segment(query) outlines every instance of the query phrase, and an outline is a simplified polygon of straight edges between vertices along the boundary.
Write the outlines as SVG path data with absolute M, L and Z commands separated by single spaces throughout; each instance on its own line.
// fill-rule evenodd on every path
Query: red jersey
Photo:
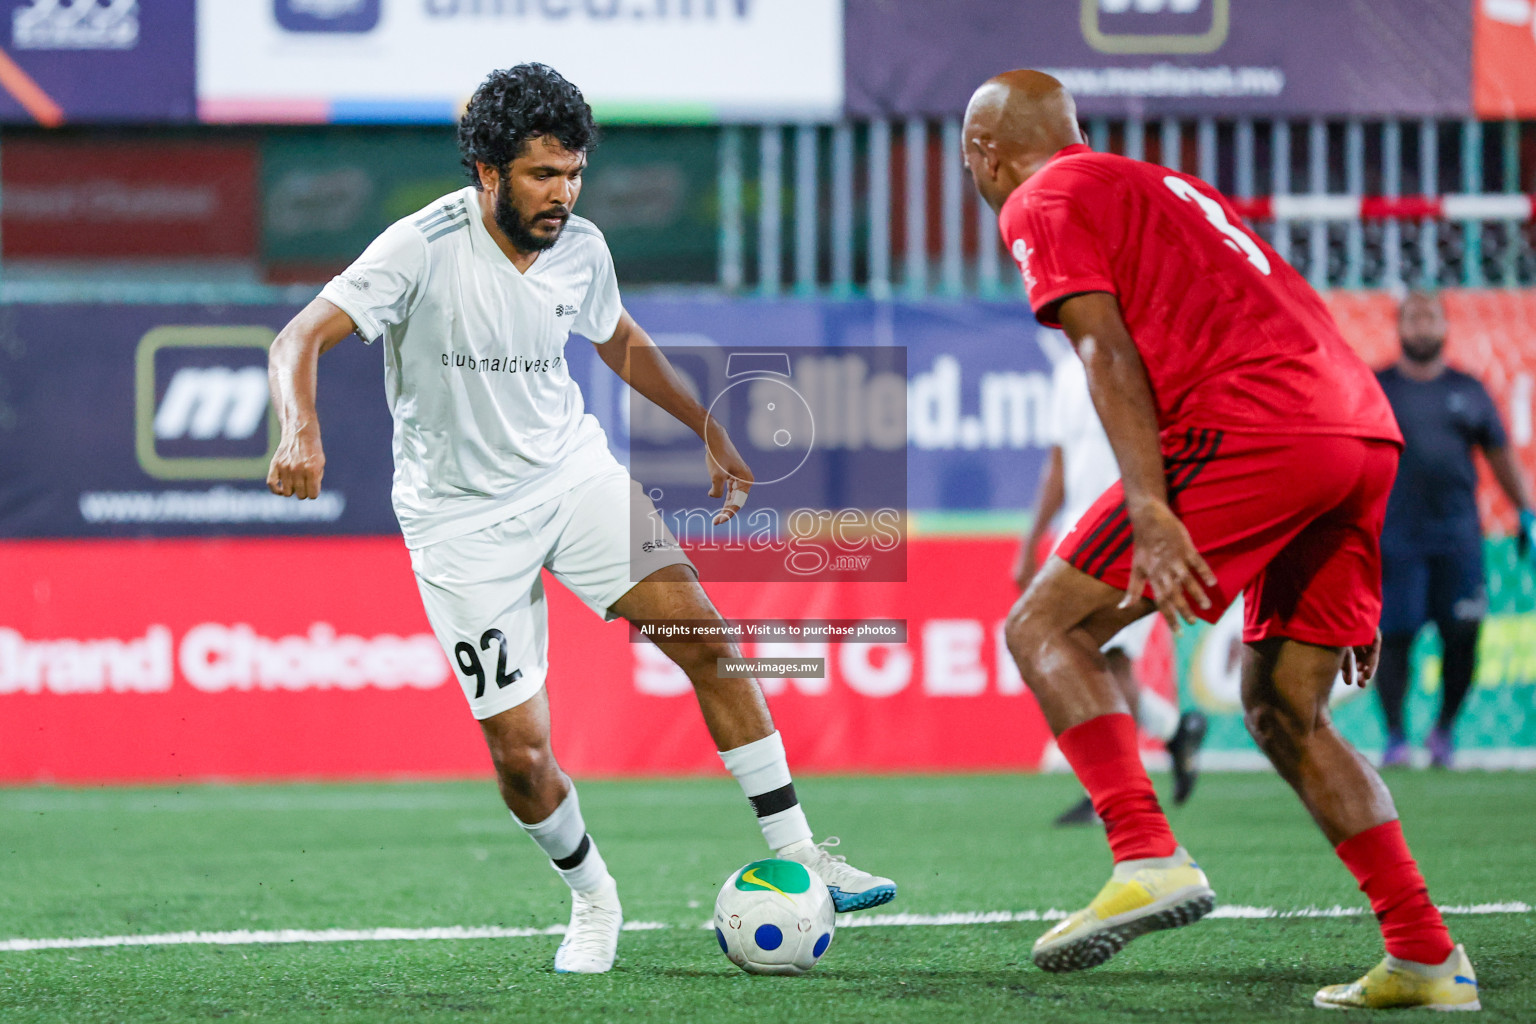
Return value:
M 1055 327 L 1060 301 L 1075 294 L 1102 290 L 1117 296 L 1123 317 L 1149 375 L 1159 426 L 1165 432 L 1190 426 L 1251 433 L 1298 433 L 1354 436 L 1403 443 L 1392 410 L 1373 373 L 1345 341 L 1318 294 L 1273 249 L 1247 229 L 1225 198 L 1201 180 L 1158 166 L 1073 145 L 1065 148 L 1007 198 L 1000 215 L 1000 230 L 1023 275 L 1032 307 L 1041 323 Z

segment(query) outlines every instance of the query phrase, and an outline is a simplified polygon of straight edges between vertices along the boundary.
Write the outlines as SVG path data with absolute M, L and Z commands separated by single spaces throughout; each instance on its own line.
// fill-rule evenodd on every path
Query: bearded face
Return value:
M 569 208 L 562 202 L 549 203 L 545 197 L 536 197 L 535 202 L 528 202 L 526 197 L 515 197 L 512 175 L 502 176 L 498 186 L 494 210 L 494 218 L 497 225 L 507 236 L 517 250 L 527 253 L 547 250 L 556 244 L 570 215 Z
M 541 135 L 527 141 L 517 156 L 501 170 L 479 163 L 482 186 L 493 193 L 492 213 L 495 224 L 519 252 L 530 254 L 549 249 L 557 243 L 581 191 L 586 163 L 586 152 L 569 150 L 553 136 Z
M 1427 364 L 1440 358 L 1444 347 L 1447 329 L 1443 308 L 1436 297 L 1415 293 L 1404 300 L 1399 312 L 1399 338 L 1404 356 L 1412 362 Z

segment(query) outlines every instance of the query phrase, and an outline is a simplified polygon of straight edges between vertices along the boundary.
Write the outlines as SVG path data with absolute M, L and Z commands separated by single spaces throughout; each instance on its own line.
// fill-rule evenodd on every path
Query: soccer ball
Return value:
M 799 975 L 811 970 L 832 942 L 835 911 L 824 882 L 813 872 L 797 862 L 769 858 L 747 864 L 727 878 L 717 899 L 714 922 L 717 940 L 726 957 L 750 974 Z

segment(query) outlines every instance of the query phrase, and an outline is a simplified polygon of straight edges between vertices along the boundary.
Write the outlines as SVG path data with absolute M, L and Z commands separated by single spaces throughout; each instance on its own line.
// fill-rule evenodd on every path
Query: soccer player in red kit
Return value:
M 964 156 L 982 197 L 994 208 L 1040 322 L 1065 329 L 1087 370 L 1092 395 L 1122 475 L 1074 526 L 1009 615 L 1009 648 L 1105 826 L 1115 865 L 1112 878 L 1090 905 L 1051 928 L 1034 945 L 1033 960 L 1048 971 L 1098 966 L 1139 934 L 1193 923 L 1212 909 L 1216 899 L 1202 871 L 1175 839 L 1139 759 L 1136 730 L 1099 647 L 1126 625 L 1157 610 L 1173 625 L 1217 617 L 1240 592 L 1246 603 L 1242 692 L 1248 731 L 1302 801 L 1370 900 L 1385 939 L 1387 958 L 1357 982 L 1321 989 L 1313 1003 L 1326 1008 L 1414 1006 L 1476 1010 L 1479 997 L 1471 964 L 1450 937 L 1406 844 L 1390 795 L 1369 763 L 1341 737 L 1330 722 L 1328 696 L 1339 670 L 1361 686 L 1372 676 L 1380 647 L 1381 578 L 1379 536 L 1402 441 L 1390 407 L 1369 369 L 1344 341 L 1318 295 L 1268 245 L 1248 231 L 1223 196 L 1198 179 L 1153 165 L 1087 149 L 1071 98 L 1055 78 L 1017 70 L 989 80 L 969 101 L 963 132 Z

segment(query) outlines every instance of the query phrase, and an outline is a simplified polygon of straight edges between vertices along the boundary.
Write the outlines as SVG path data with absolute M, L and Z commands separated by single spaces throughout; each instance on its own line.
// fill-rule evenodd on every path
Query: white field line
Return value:
M 542 928 L 512 928 L 489 926 L 307 930 L 295 929 L 206 932 L 199 931 L 141 935 L 0 940 L 0 952 L 168 945 L 244 945 L 377 941 L 414 941 L 518 938 L 563 935 L 565 925 L 554 925 Z M 839 927 L 959 926 L 1060 920 L 1068 912 L 1050 909 L 1043 911 L 1034 910 L 930 914 L 889 914 L 857 917 L 840 922 Z M 1308 907 L 1284 910 L 1268 907 L 1225 905 L 1217 907 L 1209 917 L 1247 920 L 1356 917 L 1367 913 L 1359 907 Z M 1535 908 L 1525 902 L 1511 902 L 1442 906 L 1440 911 L 1447 916 L 1471 916 L 1532 913 Z M 658 922 L 625 922 L 624 931 L 648 931 L 669 929 L 673 926 Z M 700 927 L 713 928 L 712 922 L 706 922 Z
M 543 928 L 512 928 L 489 926 L 467 927 L 344 929 L 311 930 L 289 929 L 259 931 L 243 930 L 220 932 L 186 932 L 140 935 L 45 939 L 20 939 L 0 940 L 0 952 L 58 949 L 177 945 L 235 945 L 381 941 L 410 941 L 515 938 L 565 934 L 566 925 L 556 925 Z M 624 931 L 643 931 L 669 928 L 667 924 L 656 922 L 625 922 Z
M 914 914 L 892 914 L 863 916 L 839 922 L 839 927 L 924 926 L 972 925 L 1017 922 L 1045 922 L 1064 919 L 1069 912 L 1053 908 L 1043 911 L 1036 910 L 954 913 L 930 915 Z M 1326 908 L 1310 907 L 1282 910 L 1274 908 L 1237 905 L 1219 905 L 1207 916 L 1211 919 L 1231 919 L 1254 920 L 1294 918 L 1329 918 L 1362 916 L 1369 912 L 1365 908 L 1336 906 Z M 1528 914 L 1536 908 L 1522 902 L 1443 906 L 1439 909 L 1446 915 Z M 714 927 L 709 922 L 704 927 Z

